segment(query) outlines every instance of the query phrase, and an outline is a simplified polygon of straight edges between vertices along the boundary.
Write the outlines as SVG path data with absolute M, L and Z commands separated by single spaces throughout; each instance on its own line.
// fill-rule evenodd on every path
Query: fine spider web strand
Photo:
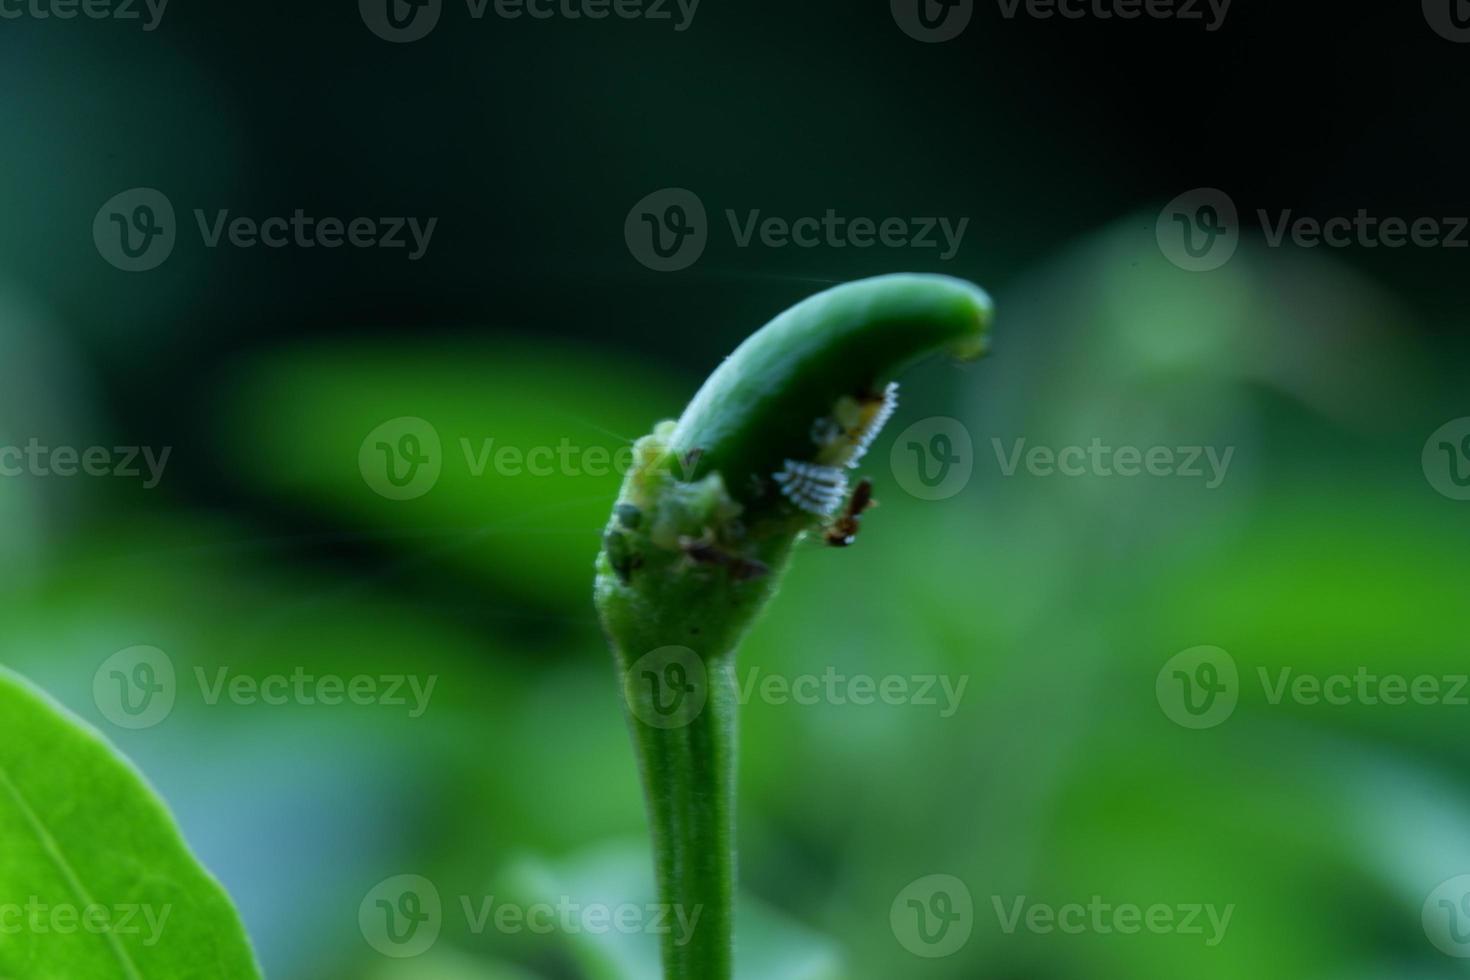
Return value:
M 549 409 L 550 413 L 583 426 L 600 434 L 613 438 L 628 446 L 634 445 L 636 440 L 599 425 L 580 415 L 560 409 Z

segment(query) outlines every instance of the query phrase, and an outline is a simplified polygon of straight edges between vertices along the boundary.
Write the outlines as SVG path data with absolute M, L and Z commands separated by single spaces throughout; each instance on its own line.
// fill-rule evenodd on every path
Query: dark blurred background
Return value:
M 630 901 L 647 885 L 641 800 L 608 659 L 590 609 L 591 562 L 618 476 L 472 472 L 461 445 L 619 447 L 674 414 L 724 354 L 774 313 L 829 284 L 891 271 L 940 271 L 982 283 L 998 300 L 994 354 L 976 365 L 924 364 L 905 378 L 903 408 L 869 458 L 882 507 L 851 553 L 807 548 L 741 663 L 790 677 L 826 671 L 966 678 L 965 700 L 950 717 L 917 705 L 748 704 L 742 758 L 742 965 L 750 977 L 1459 977 L 1470 945 L 1431 927 L 1449 883 L 1470 870 L 1469 706 L 1274 699 L 1259 676 L 1385 674 L 1455 678 L 1465 667 L 1466 509 L 1453 467 L 1465 416 L 1467 251 L 1461 247 L 1271 244 L 1262 223 L 1356 215 L 1435 220 L 1449 234 L 1470 210 L 1464 162 L 1470 51 L 1445 6 L 1231 3 L 1223 20 L 1036 17 L 979 2 L 966 29 L 939 44 L 915 39 L 887 3 L 703 1 L 684 19 L 507 18 L 445 0 L 434 29 L 413 42 L 385 41 L 371 3 L 212 5 L 172 0 L 157 21 L 42 17 L 13 5 L 0 27 L 0 444 L 171 448 L 161 481 L 26 474 L 0 479 L 0 656 L 99 726 L 141 765 L 176 810 L 189 840 L 236 898 L 269 975 L 282 978 L 648 977 L 651 936 L 514 935 L 466 922 L 458 899 Z M 293 671 L 437 676 L 430 709 L 205 703 L 191 677 L 223 668 L 255 677 Z M 436 220 L 426 249 L 206 246 L 193 215 L 289 216 L 311 217 Z M 824 216 L 968 219 L 958 248 L 740 246 L 727 218 Z M 1224 937 L 1002 928 L 1015 897 L 1059 907 L 1100 896 L 1113 903 L 1234 906 Z M 1228 478 L 1062 476 L 1001 465 L 1018 438 L 1033 446 L 1231 447 Z M 358 923 L 358 903 L 382 880 L 412 872 L 444 897 L 443 935 L 421 957 L 385 957 Z M 178 706 L 141 731 L 112 725 L 91 684 L 99 663 L 139 644 L 163 650 L 178 673 Z M 442 476 L 426 494 L 394 501 L 358 465 L 363 442 L 385 421 L 423 418 L 442 441 Z M 707 211 L 707 247 L 676 271 L 649 269 L 623 230 L 643 199 L 687 188 Z M 1175 723 L 1157 680 L 1177 653 L 1216 646 L 1240 672 L 1233 715 L 1199 730 Z M 943 500 L 912 493 L 893 435 L 932 417 L 955 418 L 972 441 L 973 478 Z M 1220 190 L 1239 212 L 1239 248 L 1217 267 L 1192 272 L 1157 232 L 1197 187 Z M 974 907 L 960 948 L 928 956 L 890 907 L 935 873 L 963 883 Z M 126 272 L 92 230 L 133 216 L 132 188 L 153 188 L 174 208 L 177 242 L 154 269 Z

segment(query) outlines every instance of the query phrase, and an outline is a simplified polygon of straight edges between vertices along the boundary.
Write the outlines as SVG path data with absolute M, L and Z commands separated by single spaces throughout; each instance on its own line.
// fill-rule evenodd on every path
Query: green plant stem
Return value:
M 734 822 L 737 722 L 733 653 L 709 660 L 709 699 L 700 715 L 687 726 L 666 730 L 640 724 L 636 736 L 645 768 L 645 790 L 648 799 L 660 902 L 681 910 L 686 917 L 698 913 L 698 923 L 686 942 L 676 929 L 663 933 L 662 952 L 667 977 L 727 978 L 732 974 L 733 897 L 735 893 Z
M 737 696 L 734 668 L 738 643 L 776 587 L 797 540 L 824 520 L 777 478 L 815 465 L 837 475 L 844 443 L 821 433 L 848 432 L 851 419 L 875 412 L 888 375 L 929 349 L 946 348 L 963 357 L 982 354 L 990 318 L 990 301 L 978 287 L 949 277 L 899 274 L 847 284 L 812 297 L 773 320 L 741 345 L 709 378 L 677 423 L 664 422 L 635 446 L 635 458 L 608 526 L 597 562 L 595 601 L 619 669 L 650 815 L 659 901 L 699 921 L 687 943 L 672 933 L 663 936 L 664 980 L 731 980 L 733 969 Z
M 619 630 L 612 645 L 629 708 L 629 719 L 648 806 L 659 902 L 697 923 L 687 941 L 674 929 L 662 935 L 662 956 L 667 980 L 727 980 L 731 977 L 735 882 L 735 810 L 738 708 L 735 651 L 750 615 L 743 607 L 759 606 L 774 588 L 772 581 L 747 581 L 737 598 L 681 577 L 664 577 L 647 583 L 636 621 Z M 634 673 L 649 652 L 667 648 L 688 649 L 704 669 L 695 714 L 685 722 L 662 727 L 644 720 L 657 717 L 656 692 Z

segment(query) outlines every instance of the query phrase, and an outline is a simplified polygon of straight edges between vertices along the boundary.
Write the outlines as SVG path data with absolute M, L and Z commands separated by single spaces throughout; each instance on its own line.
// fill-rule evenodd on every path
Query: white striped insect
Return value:
M 806 512 L 829 518 L 841 508 L 846 497 L 848 488 L 846 476 L 840 468 L 814 463 L 801 462 L 788 459 L 781 471 L 775 474 L 773 478 L 780 487 L 782 494 L 795 505 Z

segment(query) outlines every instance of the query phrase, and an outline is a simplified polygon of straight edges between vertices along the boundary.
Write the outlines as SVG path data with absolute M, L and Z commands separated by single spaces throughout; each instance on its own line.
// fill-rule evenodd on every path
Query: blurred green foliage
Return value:
M 809 544 L 741 654 L 742 674 L 944 674 L 968 685 L 953 716 L 920 705 L 782 704 L 756 697 L 744 708 L 741 769 L 742 962 L 751 977 L 1160 978 L 1459 976 L 1464 971 L 1425 941 L 1420 908 L 1438 882 L 1470 869 L 1470 754 L 1463 706 L 1271 703 L 1257 672 L 1445 674 L 1464 672 L 1465 510 L 1427 485 L 1418 458 L 1426 435 L 1451 416 L 1465 364 L 1416 348 L 1399 302 L 1338 265 L 1243 251 L 1220 276 L 1191 277 L 1164 262 L 1137 218 L 1086 239 L 999 292 L 996 353 L 976 366 L 923 365 L 905 380 L 903 408 L 865 464 L 881 502 L 848 552 Z M 283 343 L 217 378 L 200 421 L 211 443 L 177 450 L 181 476 L 149 494 L 101 481 L 0 480 L 6 534 L 0 658 L 106 729 L 174 805 L 190 841 L 235 897 L 271 977 L 395 980 L 519 980 L 523 977 L 648 977 L 653 941 L 473 930 L 458 898 L 636 900 L 647 888 L 641 801 L 609 659 L 589 607 L 592 556 L 619 476 L 473 474 L 460 445 L 620 447 L 678 409 L 699 380 L 625 350 L 496 334 L 472 338 Z M 91 674 L 110 653 L 138 642 L 166 649 L 178 670 L 436 675 L 433 701 L 420 718 L 380 705 L 207 704 L 186 681 L 173 714 L 147 731 L 109 730 L 91 695 Z M 1209 491 L 1197 480 L 1002 475 L 998 444 L 1085 445 L 1096 436 L 1109 444 L 1235 447 L 1229 478 Z M 1225 940 L 1210 947 L 1198 936 L 1006 932 L 996 902 L 1087 903 L 1095 894 L 1113 902 L 1233 905 Z M 0 318 L 1 372 L 67 398 L 16 401 L 44 417 L 5 416 L 5 438 L 106 439 L 108 420 L 82 396 L 84 370 L 45 348 L 26 316 Z M 446 902 L 443 934 L 429 954 L 399 963 L 378 956 L 357 928 L 358 901 L 380 880 L 408 871 L 431 879 Z M 975 476 L 962 494 L 939 502 L 907 495 L 888 464 L 895 432 L 925 415 L 956 416 L 974 437 Z M 1170 722 L 1155 696 L 1155 676 L 1173 654 L 1204 643 L 1228 650 L 1242 674 L 1240 703 L 1225 725 L 1196 732 Z M 938 872 L 964 880 L 976 906 L 971 940 L 950 958 L 916 959 L 890 929 L 890 903 L 911 881 Z M 427 419 L 443 440 L 443 475 L 422 498 L 396 502 L 373 492 L 358 468 L 359 446 L 376 425 L 401 415 Z M 189 489 L 213 484 L 234 488 L 223 502 Z

